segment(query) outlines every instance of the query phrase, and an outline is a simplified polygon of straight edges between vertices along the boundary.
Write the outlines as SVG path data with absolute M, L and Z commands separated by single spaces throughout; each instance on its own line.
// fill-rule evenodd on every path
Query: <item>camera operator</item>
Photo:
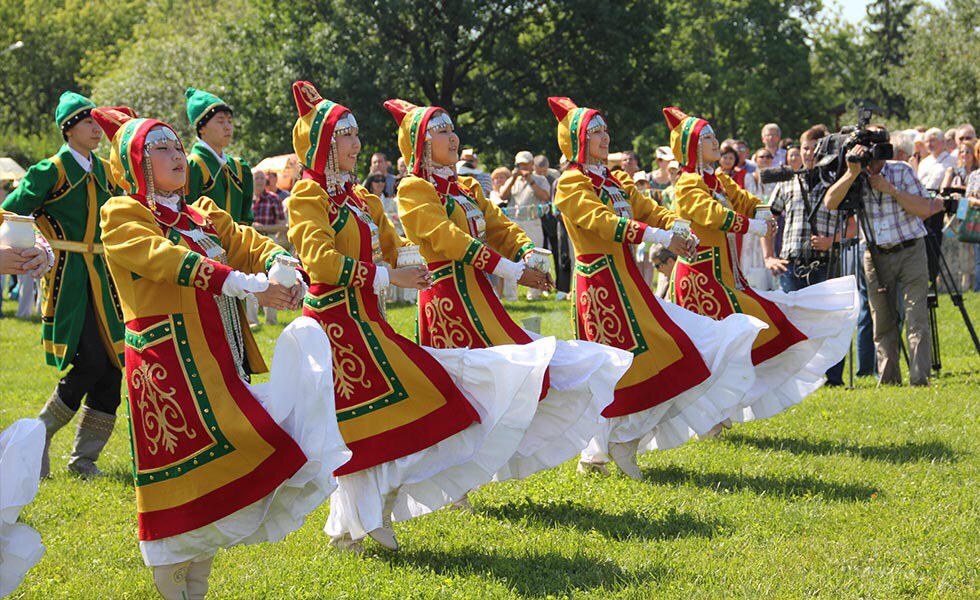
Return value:
M 783 238 L 779 258 L 774 255 L 772 238 L 766 235 L 761 241 L 765 265 L 773 275 L 778 276 L 781 289 L 786 292 L 792 292 L 827 280 L 830 275 L 828 271 L 831 247 L 839 238 L 836 234 L 836 211 L 830 211 L 822 203 L 820 188 L 814 189 L 809 174 L 815 165 L 818 142 L 826 135 L 825 129 L 813 127 L 804 132 L 801 137 L 802 166 L 806 170 L 794 174 L 791 179 L 778 183 L 772 193 L 772 214 L 784 217 Z M 826 371 L 827 386 L 843 386 L 843 360 Z
M 856 145 L 847 155 L 847 171 L 828 188 L 824 201 L 827 209 L 836 210 L 864 170 L 869 186 L 863 186 L 861 195 L 868 226 L 873 234 L 876 248 L 865 252 L 864 260 L 878 361 L 879 385 L 887 384 L 902 385 L 899 357 L 899 327 L 896 311 L 900 306 L 904 313 L 909 357 L 910 384 L 914 386 L 928 386 L 931 363 L 931 347 L 927 303 L 929 279 L 924 238 L 927 233 L 922 220 L 943 209 L 942 201 L 930 199 L 910 165 L 898 161 L 873 159 L 862 169 L 862 158 L 872 150 L 862 145 Z M 897 304 L 897 293 L 900 288 L 903 294 L 902 305 Z

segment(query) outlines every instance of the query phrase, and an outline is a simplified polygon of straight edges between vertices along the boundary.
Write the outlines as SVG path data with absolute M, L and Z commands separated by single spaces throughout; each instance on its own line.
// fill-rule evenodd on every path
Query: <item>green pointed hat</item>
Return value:
M 63 134 L 80 121 L 89 116 L 91 112 L 91 110 L 97 106 L 89 99 L 75 92 L 69 91 L 65 91 L 60 97 L 55 113 L 56 123 Z
M 188 118 L 195 130 L 206 124 L 208 120 L 221 110 L 225 110 L 232 114 L 232 108 L 219 98 L 208 92 L 189 87 L 185 92 Z

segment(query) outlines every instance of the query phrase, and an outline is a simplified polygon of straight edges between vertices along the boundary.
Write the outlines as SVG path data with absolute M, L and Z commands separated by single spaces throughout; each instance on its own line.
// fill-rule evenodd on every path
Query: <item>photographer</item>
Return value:
M 786 292 L 792 292 L 827 280 L 830 275 L 828 271 L 830 251 L 836 241 L 840 240 L 836 227 L 837 211 L 831 211 L 822 205 L 819 189 L 815 190 L 811 182 L 810 174 L 815 165 L 816 150 L 819 142 L 826 134 L 822 128 L 810 128 L 801 137 L 801 149 L 804 171 L 795 173 L 791 179 L 778 183 L 773 191 L 771 208 L 774 215 L 784 217 L 783 239 L 779 257 L 774 256 L 772 236 L 764 236 L 761 241 L 765 265 L 773 275 L 778 276 L 781 289 Z M 843 386 L 843 359 L 826 372 L 828 386 Z
M 924 238 L 927 234 L 923 219 L 943 209 L 942 200 L 931 200 L 908 163 L 880 159 L 866 160 L 873 155 L 868 147 L 857 145 L 847 155 L 847 170 L 827 191 L 823 201 L 828 209 L 837 209 L 855 182 L 860 182 L 862 204 L 875 240 L 866 240 L 869 249 L 864 258 L 878 360 L 879 384 L 901 384 L 897 292 L 902 290 L 909 359 L 910 383 L 914 386 L 928 386 L 932 352 L 927 305 L 929 279 Z
M 515 157 L 515 167 L 498 194 L 502 200 L 509 201 L 508 217 L 526 233 L 536 247 L 544 248 L 544 231 L 542 227 L 541 217 L 546 211 L 550 214 L 551 188 L 547 179 L 534 173 L 533 162 L 535 157 L 528 151 L 520 151 Z M 541 290 L 530 288 L 527 295 L 527 300 L 534 300 L 541 297 Z

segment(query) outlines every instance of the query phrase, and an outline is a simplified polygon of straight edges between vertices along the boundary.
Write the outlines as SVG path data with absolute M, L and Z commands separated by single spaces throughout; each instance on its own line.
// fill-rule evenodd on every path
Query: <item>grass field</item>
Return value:
M 277 544 L 235 548 L 218 554 L 212 579 L 211 598 L 979 598 L 980 584 L 980 364 L 958 312 L 942 296 L 939 317 L 943 347 L 943 370 L 930 389 L 875 388 L 872 379 L 860 379 L 855 390 L 823 390 L 776 418 L 739 426 L 718 438 L 640 457 L 644 481 L 629 481 L 614 469 L 612 478 L 576 475 L 573 461 L 523 481 L 489 485 L 471 496 L 474 512 L 442 511 L 395 527 L 403 549 L 389 554 L 369 540 L 364 556 L 341 554 L 329 548 L 322 530 L 328 506 L 316 510 L 301 529 Z M 42 482 L 36 499 L 20 517 L 40 532 L 48 551 L 12 598 L 151 598 L 156 593 L 139 553 L 127 426 L 121 418 L 100 464 L 109 477 L 85 482 L 65 470 L 74 428 L 58 433 L 52 447 L 53 478 Z M 37 324 L 11 319 L 12 302 L 4 302 L 0 333 L 0 429 L 21 417 L 35 417 L 59 375 L 43 364 Z M 508 305 L 517 318 L 540 314 L 543 333 L 570 337 L 569 304 L 544 301 Z M 403 335 L 414 332 L 414 308 L 390 309 L 390 320 Z M 281 327 L 264 326 L 257 336 L 268 358 Z M 966 294 L 970 313 L 980 326 L 980 294 Z

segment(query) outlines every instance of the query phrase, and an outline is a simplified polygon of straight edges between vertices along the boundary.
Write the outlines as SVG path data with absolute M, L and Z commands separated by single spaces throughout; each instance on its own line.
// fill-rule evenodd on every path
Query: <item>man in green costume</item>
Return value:
M 189 179 L 187 200 L 191 203 L 197 202 L 202 196 L 210 198 L 233 217 L 236 222 L 248 225 L 252 225 L 253 182 L 250 165 L 243 158 L 226 155 L 224 150 L 231 142 L 234 131 L 233 113 L 231 107 L 210 93 L 189 87 L 185 93 L 188 117 L 199 138 L 188 155 Z
M 85 405 L 81 407 L 74 446 L 67 468 L 84 476 L 102 474 L 95 463 L 112 432 L 120 399 L 124 345 L 124 325 L 116 290 L 104 262 L 98 211 L 116 189 L 107 162 L 93 153 L 102 138 L 102 130 L 90 114 L 95 105 L 88 99 L 74 92 L 64 92 L 54 115 L 66 142 L 55 155 L 31 167 L 19 185 L 3 202 L 3 209 L 20 214 L 35 216 L 37 227 L 49 242 L 55 257 L 54 266 L 43 279 L 42 343 L 48 364 L 63 370 L 72 367 L 59 382 L 38 418 L 45 424 L 47 436 L 42 461 L 42 476 L 48 476 L 50 468 L 48 452 L 52 435 L 69 422 L 85 397 Z

